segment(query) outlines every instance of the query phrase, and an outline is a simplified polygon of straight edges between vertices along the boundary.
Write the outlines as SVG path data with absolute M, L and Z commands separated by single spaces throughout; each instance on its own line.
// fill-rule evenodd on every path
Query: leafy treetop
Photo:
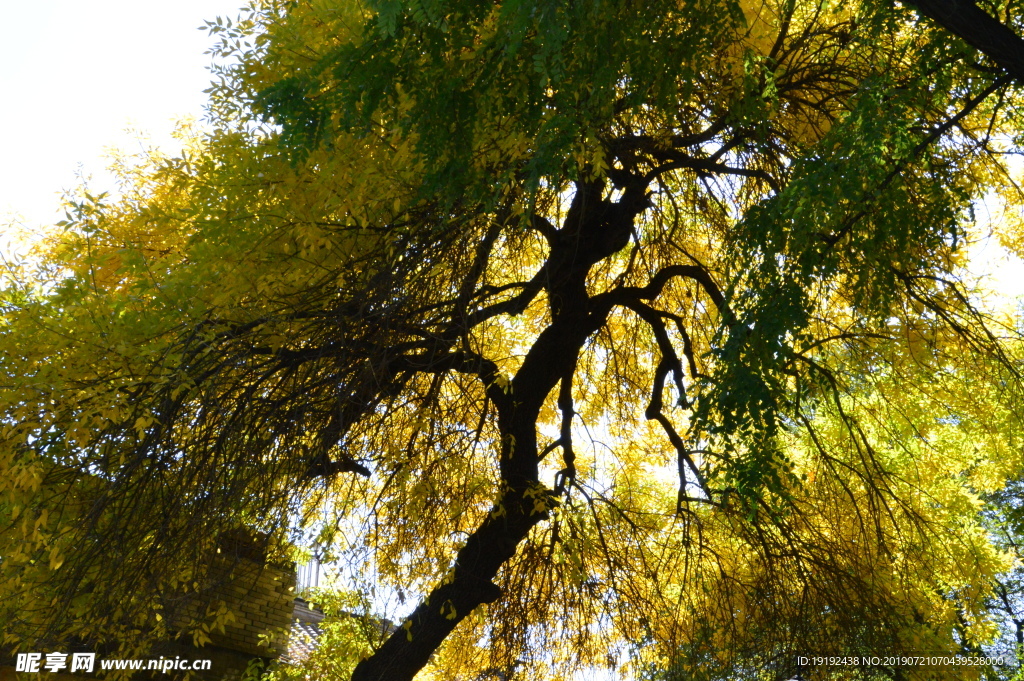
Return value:
M 625 664 L 707 679 L 767 668 L 792 675 L 793 650 L 956 651 L 990 636 L 984 601 L 1006 558 L 982 530 L 978 499 L 1020 472 L 1019 351 L 1014 321 L 984 308 L 965 271 L 974 200 L 997 189 L 1012 208 L 1020 198 L 1004 160 L 1020 135 L 1020 93 L 1000 67 L 899 6 L 811 1 L 357 2 L 319 1 L 253 4 L 238 22 L 212 22 L 223 64 L 211 92 L 212 133 L 182 129 L 184 152 L 123 163 L 124 192 L 116 202 L 84 192 L 70 202 L 62 235 L 40 246 L 39 265 L 11 268 L 2 297 L 0 462 L 11 473 L 0 485 L 0 590 L 8 645 L 69 638 L 137 645 L 173 633 L 170 622 L 210 588 L 204 566 L 239 525 L 263 537 L 272 558 L 309 527 L 351 565 L 366 608 L 376 592 L 419 601 L 387 641 L 344 641 L 332 672 L 357 679 L 460 678 L 492 669 L 537 678 L 576 666 Z M 196 641 L 229 615 L 216 607 L 188 629 Z

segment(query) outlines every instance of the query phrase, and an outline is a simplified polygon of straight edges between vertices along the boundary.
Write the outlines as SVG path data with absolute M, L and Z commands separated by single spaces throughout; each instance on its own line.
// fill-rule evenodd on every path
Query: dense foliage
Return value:
M 220 64 L 211 94 L 212 132 L 182 128 L 183 154 L 123 159 L 119 198 L 77 194 L 59 231 L 29 262 L 9 265 L 0 300 L 0 467 L 0 620 L 9 646 L 73 638 L 139 648 L 169 633 L 188 604 L 206 598 L 208 566 L 223 537 L 246 527 L 274 557 L 311 537 L 345 569 L 336 622 L 317 673 L 359 679 L 554 678 L 580 668 L 607 667 L 622 677 L 789 678 L 800 654 L 977 653 L 998 634 L 992 607 L 1014 563 L 997 531 L 1020 506 L 1003 487 L 1023 474 L 1019 325 L 969 274 L 978 203 L 1020 213 L 1013 156 L 1022 135 L 1021 96 L 1009 70 L 903 7 L 883 3 L 794 0 L 411 1 L 269 0 L 249 8 L 238 22 L 212 22 Z M 892 678 L 965 677 L 981 668 L 870 669 Z M 232 614 L 215 603 L 183 632 L 198 641 Z M 357 624 L 356 605 L 372 619 L 389 616 L 402 623 L 385 641 Z M 989 225 L 1010 249 L 1022 243 L 1019 223 L 1009 217 Z M 1000 4 L 992 13 L 1018 26 L 1020 7 Z M 852 672 L 824 667 L 803 672 L 815 678 Z

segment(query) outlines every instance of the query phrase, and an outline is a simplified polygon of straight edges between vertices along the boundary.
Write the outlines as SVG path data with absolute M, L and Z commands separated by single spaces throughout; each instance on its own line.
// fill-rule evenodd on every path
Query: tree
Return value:
M 982 530 L 977 499 L 1020 471 L 1019 353 L 1013 321 L 987 310 L 965 271 L 974 200 L 998 189 L 1015 208 L 1020 198 L 1003 159 L 1019 140 L 1019 91 L 1000 69 L 898 6 L 804 2 L 400 2 L 255 4 L 238 23 L 213 22 L 224 64 L 210 95 L 215 132 L 188 133 L 183 155 L 124 164 L 125 195 L 116 201 L 81 193 L 37 266 L 11 272 L 3 297 L 3 483 L 0 587 L 9 643 L 64 637 L 133 641 L 167 634 L 168 613 L 204 595 L 204 568 L 222 535 L 243 526 L 266 534 L 269 551 L 284 551 L 300 517 L 397 598 L 420 599 L 398 630 L 356 666 L 352 679 L 409 679 L 425 668 L 454 679 L 494 667 L 507 675 L 592 664 L 668 665 L 716 679 L 757 666 L 792 674 L 794 651 L 956 651 L 986 638 L 985 599 L 1006 562 Z M 196 638 L 228 615 L 213 607 L 209 621 L 192 623 Z M 645 632 L 642 650 L 627 643 L 635 631 Z M 1013 25 L 1020 8 L 1001 9 Z
M 986 513 L 989 517 L 991 530 L 1002 548 L 1013 554 L 1015 568 L 998 577 L 990 599 L 990 609 L 996 613 L 1001 625 L 1000 634 L 990 645 L 991 653 L 1006 656 L 1010 661 L 1010 668 L 1015 674 L 1014 678 L 1019 678 L 1024 647 L 1024 621 L 1021 617 L 1021 597 L 1022 591 L 1020 551 L 1020 480 L 1015 480 L 988 497 Z

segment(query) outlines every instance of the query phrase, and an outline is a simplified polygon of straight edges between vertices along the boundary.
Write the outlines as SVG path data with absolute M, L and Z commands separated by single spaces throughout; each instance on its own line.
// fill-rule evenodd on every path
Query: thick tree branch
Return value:
M 607 146 L 612 153 L 618 157 L 629 152 L 641 151 L 648 153 L 653 149 L 664 148 L 657 139 L 648 135 L 623 135 L 609 142 Z M 686 135 L 677 134 L 671 137 L 669 141 L 672 148 L 680 148 L 697 146 L 710 142 L 727 128 L 727 116 L 721 116 L 703 131 Z
M 990 58 L 1020 85 L 1024 85 L 1024 40 L 1011 29 L 995 18 L 985 12 L 970 0 L 908 0 L 908 4 L 912 5 L 935 22 Z
M 572 421 L 575 414 L 572 392 L 572 382 L 576 367 L 576 362 L 573 362 L 571 369 L 561 380 L 558 401 L 558 406 L 561 412 L 560 436 L 559 440 L 563 453 L 564 468 L 560 471 L 556 482 L 555 493 L 560 494 L 564 489 L 567 482 L 571 483 L 575 478 L 576 474 L 575 463 L 575 453 L 573 448 L 571 431 Z
M 761 169 L 733 167 L 714 160 L 695 158 L 687 155 L 671 154 L 664 154 L 666 162 L 650 170 L 645 176 L 645 180 L 650 181 L 667 172 L 680 169 L 689 169 L 701 174 L 726 174 L 763 180 L 775 193 L 781 193 L 781 185 L 765 171 Z
M 476 311 L 467 316 L 466 324 L 467 328 L 471 328 L 486 320 L 502 314 L 517 315 L 525 311 L 528 306 L 543 287 L 546 268 L 542 267 L 530 282 L 515 285 L 521 286 L 522 291 L 513 297 L 504 301 L 487 306 Z
M 631 302 L 625 306 L 632 310 L 646 322 L 654 334 L 662 356 L 661 363 L 666 363 L 673 376 L 673 380 L 679 393 L 680 403 L 684 406 L 689 406 L 683 378 L 683 371 L 682 364 L 669 338 L 664 325 L 661 320 L 661 315 L 655 310 L 640 302 Z M 661 391 L 663 387 L 664 376 L 660 378 L 662 385 L 656 387 L 656 412 L 661 410 Z M 650 415 L 650 411 L 655 405 L 654 398 L 652 396 L 652 406 L 648 408 L 648 418 L 654 418 Z M 661 364 L 657 372 L 661 373 Z
M 590 302 L 594 309 L 607 305 L 619 305 L 626 306 L 634 301 L 652 300 L 658 296 L 670 280 L 677 277 L 690 278 L 697 282 L 712 301 L 727 324 L 732 324 L 735 320 L 734 316 L 727 304 L 725 298 L 717 284 L 705 268 L 697 265 L 673 265 L 660 269 L 645 287 L 620 287 L 596 296 Z

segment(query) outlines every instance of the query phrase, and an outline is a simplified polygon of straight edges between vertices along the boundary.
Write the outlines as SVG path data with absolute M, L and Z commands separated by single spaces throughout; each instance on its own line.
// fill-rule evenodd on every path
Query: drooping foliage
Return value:
M 60 235 L 41 243 L 36 259 L 8 272 L 2 299 L 0 482 L 0 618 L 8 645 L 72 638 L 135 646 L 176 633 L 176 614 L 209 593 L 206 569 L 225 537 L 246 527 L 273 557 L 310 533 L 349 570 L 350 601 L 402 624 L 383 642 L 343 618 L 320 672 L 365 679 L 540 677 L 591 667 L 709 679 L 793 675 L 798 654 L 961 653 L 979 649 L 995 631 L 986 606 L 1010 559 L 987 534 L 983 503 L 1022 472 L 1018 330 L 1013 317 L 987 302 L 968 269 L 979 200 L 1021 206 L 1008 155 L 1021 137 L 1020 92 L 1000 68 L 903 7 L 806 1 L 480 2 L 312 1 L 253 5 L 237 23 L 211 22 L 221 63 L 211 94 L 212 132 L 182 129 L 183 154 L 124 161 L 121 197 L 75 196 Z M 207 619 L 183 627 L 197 641 L 231 615 L 211 603 Z M 962 678 L 965 667 L 901 671 Z M 1008 246 L 1020 243 L 1017 224 L 996 225 Z

